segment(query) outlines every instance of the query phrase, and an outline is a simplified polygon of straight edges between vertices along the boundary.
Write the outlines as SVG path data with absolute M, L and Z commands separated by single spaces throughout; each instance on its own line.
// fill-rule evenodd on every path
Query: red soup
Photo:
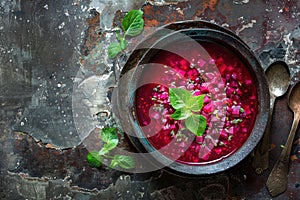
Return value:
M 168 46 L 167 50 L 159 50 L 144 67 L 138 82 L 139 87 L 135 93 L 135 108 L 137 120 L 145 136 L 154 149 L 158 150 L 165 156 L 178 162 L 190 165 L 201 165 L 219 161 L 229 156 L 242 146 L 250 134 L 255 122 L 258 108 L 257 90 L 255 85 L 255 81 L 247 65 L 238 53 L 230 50 L 223 45 L 211 42 L 201 41 L 195 44 L 192 42 L 179 42 Z M 170 105 L 169 94 L 169 88 L 181 88 L 189 91 L 195 96 L 205 94 L 204 103 L 202 108 L 198 113 L 205 116 L 207 125 L 203 136 L 197 136 L 190 132 L 185 126 L 184 120 L 174 120 L 169 116 L 176 110 Z

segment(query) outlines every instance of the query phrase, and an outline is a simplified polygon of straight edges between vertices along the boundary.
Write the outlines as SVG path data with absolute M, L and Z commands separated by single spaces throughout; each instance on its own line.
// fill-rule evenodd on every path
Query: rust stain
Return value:
M 145 20 L 145 24 L 148 26 L 152 26 L 157 27 L 159 24 L 159 22 L 155 19 L 150 20 L 146 19 Z
M 148 4 L 144 5 L 141 9 L 145 12 L 144 13 L 145 26 L 155 27 L 177 21 L 184 20 L 183 12 L 181 13 L 177 11 L 180 10 L 182 11 L 181 7 L 186 7 L 181 3 L 177 3 L 179 4 L 174 4 L 159 6 L 155 6 Z
M 145 27 L 146 26 L 161 26 L 170 23 L 183 20 L 189 20 L 194 19 L 205 14 L 205 11 L 209 10 L 211 11 L 215 11 L 217 6 L 220 1 L 218 0 L 206 0 L 202 1 L 193 1 L 179 2 L 175 4 L 170 4 L 159 6 L 157 6 L 149 4 L 145 4 L 142 8 L 144 12 Z
M 149 9 L 149 6 L 151 6 L 149 3 L 148 5 L 144 6 L 144 8 L 146 8 L 146 9 L 143 9 L 143 11 L 145 15 L 150 15 L 151 14 L 151 10 Z M 147 7 L 147 8 L 146 8 Z
M 202 15 L 207 9 L 211 9 L 209 10 L 215 11 L 216 5 L 218 4 L 218 0 L 206 0 L 204 1 L 199 4 L 199 8 L 196 14 L 198 16 Z
M 60 149 L 57 147 L 53 146 L 53 145 L 48 143 L 48 144 L 45 145 L 46 148 L 55 149 Z
M 85 32 L 85 38 L 83 44 L 81 48 L 81 54 L 85 56 L 87 56 L 92 49 L 94 48 L 96 43 L 100 40 L 99 35 L 99 33 L 97 33 L 97 29 L 99 28 L 100 24 L 100 15 L 97 11 L 93 10 L 91 10 L 91 17 L 86 20 L 87 29 Z
M 218 0 L 210 0 L 209 3 L 209 8 L 214 11 L 217 4 L 218 4 Z
M 283 11 L 284 9 L 284 12 L 289 12 L 289 7 L 284 7 Z

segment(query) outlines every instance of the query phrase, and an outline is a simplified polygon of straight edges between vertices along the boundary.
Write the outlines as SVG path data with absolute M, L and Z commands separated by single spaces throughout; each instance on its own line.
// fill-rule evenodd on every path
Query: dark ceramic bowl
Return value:
M 117 94 L 114 100 L 114 112 L 125 132 L 129 134 L 129 138 L 136 148 L 141 152 L 152 152 L 152 157 L 150 162 L 153 162 L 179 173 L 194 175 L 212 174 L 226 170 L 235 165 L 245 158 L 256 146 L 263 134 L 267 122 L 269 109 L 269 92 L 265 75 L 263 70 L 259 62 L 249 47 L 237 36 L 230 31 L 219 26 L 203 21 L 184 21 L 167 25 L 159 29 L 138 45 L 129 58 L 123 69 L 120 81 L 116 92 Z M 200 165 L 191 165 L 180 162 L 173 162 L 154 148 L 144 134 L 137 120 L 136 112 L 135 90 L 139 87 L 138 82 L 143 71 L 142 65 L 148 63 L 154 55 L 166 46 L 186 39 L 190 40 L 211 42 L 222 45 L 239 55 L 240 59 L 245 63 L 254 81 L 257 91 L 257 113 L 255 122 L 250 134 L 242 146 L 229 156 L 216 162 Z

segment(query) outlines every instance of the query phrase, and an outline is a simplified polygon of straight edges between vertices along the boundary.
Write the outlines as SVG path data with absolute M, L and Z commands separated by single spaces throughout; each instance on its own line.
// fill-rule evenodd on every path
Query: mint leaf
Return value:
M 98 153 L 100 156 L 103 156 L 109 153 L 109 150 L 108 149 L 103 147 Z
M 201 115 L 194 114 L 192 115 L 186 119 L 185 124 L 187 129 L 193 133 L 197 136 L 202 136 L 205 131 L 206 127 L 206 119 L 205 117 Z
M 117 167 L 118 165 L 123 168 L 126 169 L 134 168 L 135 166 L 135 159 L 134 161 L 133 157 L 124 155 L 115 155 L 112 161 L 111 162 L 110 167 L 113 168 Z
M 118 144 L 118 139 L 111 139 L 109 142 L 104 144 L 103 148 L 99 151 L 99 155 L 103 155 L 107 154 L 110 150 L 114 149 Z
M 127 46 L 128 42 L 124 39 L 122 37 L 122 40 L 120 40 L 120 46 L 123 51 Z
M 113 142 L 114 139 L 117 139 L 118 141 L 117 131 L 116 133 L 116 128 L 112 127 L 106 127 L 102 129 L 101 132 L 100 137 L 101 135 L 101 140 L 107 143 Z
M 123 49 L 122 50 L 122 45 L 120 43 L 114 42 L 110 44 L 108 48 L 108 57 L 111 58 L 115 58 Z
M 111 150 L 115 148 L 117 146 L 119 141 L 117 140 L 119 139 L 113 139 L 109 141 L 109 142 L 104 145 L 105 148 L 109 150 Z
M 127 45 L 128 43 L 125 38 L 121 37 L 118 32 L 116 32 L 116 36 L 120 43 L 119 42 L 122 51 L 123 50 L 127 47 Z
M 118 160 L 113 159 L 111 162 L 109 167 L 111 168 L 115 168 L 119 165 Z
M 195 112 L 199 112 L 202 109 L 204 100 L 205 94 L 202 94 L 204 95 L 194 96 L 188 101 L 187 107 L 191 110 Z
M 144 21 L 142 17 L 143 13 L 143 11 L 139 10 L 132 10 L 128 12 L 123 19 L 122 24 L 122 28 L 125 32 L 124 37 L 128 35 L 129 36 L 135 36 L 141 33 L 143 29 L 144 25 Z
M 122 36 L 120 35 L 118 31 L 116 31 L 116 38 L 120 41 L 124 40 Z
M 183 109 L 177 109 L 170 117 L 176 120 L 182 120 L 187 118 L 192 115 L 192 112 L 188 110 L 181 108 Z
M 169 94 L 171 106 L 175 109 L 179 109 L 185 107 L 188 103 L 188 101 L 192 98 L 193 98 L 192 94 L 188 91 L 180 88 L 169 88 Z
M 88 162 L 91 167 L 99 167 L 101 166 L 102 158 L 97 151 L 92 151 L 88 153 L 86 158 Z

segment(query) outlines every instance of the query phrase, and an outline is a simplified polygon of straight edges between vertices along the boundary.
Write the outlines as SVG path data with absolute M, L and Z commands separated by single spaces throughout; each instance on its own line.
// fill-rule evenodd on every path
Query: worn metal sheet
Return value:
M 0 2 L 0 104 L 1 108 L 0 113 L 0 165 L 1 171 L 0 198 L 34 199 L 53 198 L 61 196 L 77 199 L 88 198 L 92 199 L 107 198 L 116 199 L 121 197 L 141 199 L 202 199 L 206 198 L 225 199 L 269 199 L 270 197 L 265 187 L 266 180 L 271 168 L 260 176 L 256 175 L 251 167 L 251 156 L 248 157 L 239 164 L 226 172 L 212 176 L 200 177 L 182 177 L 162 171 L 145 174 L 133 174 L 125 177 L 122 172 L 111 171 L 104 167 L 99 170 L 90 168 L 85 160 L 87 142 L 98 138 L 93 131 L 101 122 L 96 114 L 109 109 L 108 102 L 112 87 L 114 87 L 123 65 L 132 49 L 144 35 L 150 34 L 145 28 L 145 34 L 131 40 L 131 45 L 125 54 L 114 61 L 107 59 L 106 52 L 109 43 L 115 40 L 112 27 L 119 26 L 125 11 L 134 8 L 140 8 L 144 11 L 145 27 L 158 27 L 168 23 L 181 20 L 202 19 L 221 25 L 233 31 L 247 43 L 261 61 L 264 68 L 276 60 L 283 60 L 289 65 L 292 76 L 292 86 L 300 77 L 300 2 L 296 0 L 274 1 L 225 0 L 173 1 L 165 1 L 153 0 L 143 5 L 144 1 L 129 2 L 75 0 L 59 1 L 39 1 L 14 0 Z M 276 101 L 271 130 L 272 149 L 270 153 L 270 166 L 273 166 L 281 151 L 281 145 L 285 143 L 292 121 L 293 116 L 287 105 L 287 94 Z M 288 191 L 274 199 L 300 199 L 300 160 L 296 156 L 290 167 Z M 77 110 L 72 103 L 75 87 L 77 93 L 83 99 L 78 99 L 78 105 L 84 105 Z M 135 150 L 126 139 L 121 143 L 124 148 Z M 76 120 L 73 114 L 80 110 L 86 115 Z M 78 128 L 88 131 L 83 134 L 78 133 Z M 300 137 L 299 128 L 296 137 Z M 95 83 L 102 83 L 94 88 Z M 110 123 L 110 118 L 105 122 Z

